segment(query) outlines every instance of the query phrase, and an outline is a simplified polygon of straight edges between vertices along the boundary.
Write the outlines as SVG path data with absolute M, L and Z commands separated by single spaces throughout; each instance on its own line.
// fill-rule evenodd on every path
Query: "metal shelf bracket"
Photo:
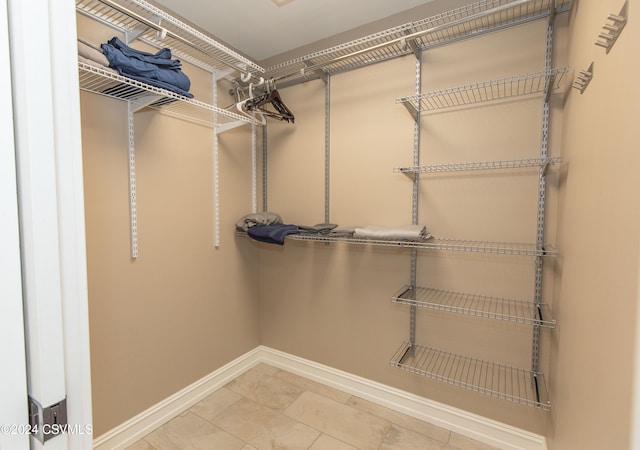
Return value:
M 594 63 L 592 62 L 586 70 L 581 70 L 577 76 L 572 86 L 574 88 L 580 91 L 580 94 L 583 94 L 593 77 L 593 71 Z
M 408 102 L 402 102 L 402 103 L 405 107 L 414 120 L 414 122 L 418 123 L 420 119 L 420 115 L 417 110 L 412 103 Z
M 610 14 L 607 19 L 609 21 L 603 25 L 603 32 L 599 34 L 599 40 L 595 42 L 595 44 L 606 49 L 606 53 L 608 54 L 624 28 L 628 20 L 628 0 L 624 4 L 619 14 Z

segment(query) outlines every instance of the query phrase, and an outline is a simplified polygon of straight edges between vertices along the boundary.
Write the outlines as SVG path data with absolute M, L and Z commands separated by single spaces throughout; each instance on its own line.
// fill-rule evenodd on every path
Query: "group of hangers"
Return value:
M 261 125 L 266 125 L 266 117 L 274 118 L 283 121 L 294 123 L 295 118 L 293 114 L 284 103 L 281 98 L 276 87 L 275 80 L 272 78 L 266 80 L 260 76 L 258 83 L 250 83 L 248 87 L 248 97 L 243 99 L 243 92 L 247 89 L 238 88 L 232 91 L 236 99 L 236 108 L 239 112 L 259 121 Z

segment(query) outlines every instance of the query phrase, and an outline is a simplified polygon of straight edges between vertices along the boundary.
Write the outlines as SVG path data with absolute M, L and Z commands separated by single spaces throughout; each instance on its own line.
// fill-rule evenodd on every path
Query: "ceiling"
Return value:
M 208 0 L 156 0 L 156 1 L 212 35 L 258 62 L 274 56 L 415 7 L 428 3 L 434 0 Z

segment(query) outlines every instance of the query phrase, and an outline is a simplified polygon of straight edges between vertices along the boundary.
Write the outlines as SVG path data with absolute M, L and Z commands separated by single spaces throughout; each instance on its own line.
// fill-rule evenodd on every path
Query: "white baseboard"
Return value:
M 448 406 L 389 386 L 264 346 L 259 346 L 254 349 L 124 423 L 94 440 L 94 450 L 117 450 L 124 449 L 155 429 L 183 412 L 248 369 L 261 362 L 266 363 L 338 389 L 388 408 L 502 449 L 521 450 L 547 450 L 545 437 Z
M 259 346 L 185 388 L 153 406 L 120 425 L 94 439 L 93 446 L 94 450 L 123 450 L 154 430 L 177 416 L 261 361 L 262 350 Z
M 502 449 L 519 450 L 547 450 L 545 437 L 440 403 L 364 378 L 266 347 L 260 346 L 261 361 L 346 392 L 385 407 Z

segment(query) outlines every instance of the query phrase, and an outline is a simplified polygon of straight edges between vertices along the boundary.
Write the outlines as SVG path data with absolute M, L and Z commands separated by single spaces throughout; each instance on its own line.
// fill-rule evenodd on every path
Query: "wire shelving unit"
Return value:
M 413 288 L 406 284 L 392 296 L 392 301 L 396 303 L 436 310 L 498 320 L 525 325 L 536 325 L 554 329 L 556 322 L 552 319 L 550 310 L 546 304 L 537 305 L 533 301 L 528 301 L 452 291 L 425 287 L 419 287 Z
M 257 120 L 200 101 L 196 99 L 188 98 L 167 90 L 152 86 L 118 74 L 111 71 L 80 62 L 79 67 L 79 73 L 80 89 L 97 94 L 120 100 L 133 102 L 142 106 L 156 109 L 162 112 L 211 127 L 214 127 L 214 112 L 216 115 L 216 124 L 240 121 L 257 124 Z
M 566 67 L 507 77 L 425 93 L 420 95 L 408 96 L 395 101 L 406 106 L 414 118 L 418 116 L 418 111 L 425 113 L 436 110 L 459 107 L 481 103 L 497 101 L 517 97 L 527 96 L 545 93 L 550 93 L 561 88 L 564 77 L 569 71 Z
M 391 359 L 390 365 L 432 379 L 493 397 L 528 406 L 540 408 L 546 411 L 551 409 L 549 398 L 543 374 L 526 369 L 512 367 L 507 365 L 495 363 L 414 344 L 403 342 Z
M 219 229 L 220 219 L 219 202 L 218 133 L 249 123 L 256 126 L 258 120 L 217 107 L 217 80 L 239 73 L 243 79 L 257 78 L 265 71 L 262 67 L 219 42 L 210 36 L 187 24 L 145 0 L 76 0 L 76 12 L 123 35 L 126 45 L 137 40 L 155 48 L 169 48 L 173 56 L 211 73 L 213 104 L 209 104 L 140 82 L 92 65 L 79 62 L 80 89 L 127 102 L 129 169 L 130 236 L 132 260 L 138 257 L 137 202 L 136 187 L 135 152 L 135 113 L 145 108 L 154 108 L 164 113 L 208 126 L 214 130 L 212 147 L 213 173 L 214 247 L 220 247 Z
M 307 241 L 327 243 L 339 243 L 377 247 L 413 248 L 427 250 L 481 253 L 522 256 L 530 256 L 556 257 L 558 253 L 556 249 L 549 244 L 538 248 L 535 244 L 521 243 L 471 240 L 447 239 L 432 239 L 420 241 L 376 239 L 349 237 L 340 235 L 308 234 L 301 233 L 288 235 L 285 240 L 292 241 Z M 237 232 L 237 236 L 248 236 L 243 232 Z
M 562 157 L 555 157 L 551 158 L 535 158 L 511 160 L 496 160 L 467 162 L 445 163 L 440 164 L 426 165 L 415 167 L 411 166 L 407 167 L 395 167 L 393 172 L 411 175 L 418 173 L 444 173 L 468 171 L 494 170 L 509 169 L 515 169 L 537 167 L 543 167 L 558 164 L 562 162 Z
M 264 68 L 207 35 L 178 19 L 152 4 L 144 0 L 76 0 L 76 11 L 104 24 L 124 34 L 126 41 L 140 40 L 155 48 L 170 47 L 173 54 L 196 65 L 200 66 L 211 72 L 233 70 L 253 74 L 259 74 L 264 72 Z
M 573 0 L 483 0 L 435 16 L 395 27 L 295 59 L 271 66 L 266 69 L 268 76 L 273 77 L 282 85 L 294 84 L 358 68 L 476 36 L 532 21 L 569 10 Z

